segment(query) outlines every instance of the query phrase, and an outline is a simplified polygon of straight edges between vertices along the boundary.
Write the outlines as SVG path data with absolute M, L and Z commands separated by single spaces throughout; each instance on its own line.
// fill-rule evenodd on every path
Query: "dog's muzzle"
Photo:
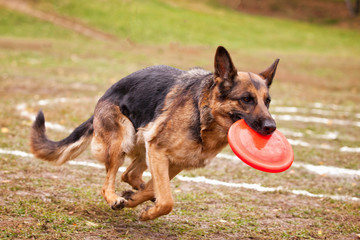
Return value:
M 261 134 L 264 135 L 269 135 L 273 133 L 276 129 L 276 124 L 274 120 L 272 119 L 268 119 L 263 122 Z
M 258 119 L 245 119 L 245 120 L 250 127 L 257 132 L 262 135 L 271 135 L 276 129 L 276 125 L 275 120 L 271 118 L 268 118 L 264 119 L 260 118 Z

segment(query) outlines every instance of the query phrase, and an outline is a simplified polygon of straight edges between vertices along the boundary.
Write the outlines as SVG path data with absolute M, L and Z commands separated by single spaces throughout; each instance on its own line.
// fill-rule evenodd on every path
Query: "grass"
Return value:
M 55 11 L 70 16 L 76 16 L 90 24 L 120 37 L 125 37 L 139 43 L 152 44 L 165 44 L 171 42 L 178 42 L 184 44 L 203 44 L 215 46 L 221 44 L 229 47 L 253 51 L 257 49 L 265 50 L 309 52 L 316 52 L 328 55 L 338 55 L 342 53 L 348 55 L 347 48 L 360 50 L 356 39 L 360 39 L 360 34 L 354 31 L 330 28 L 292 21 L 286 21 L 257 16 L 249 16 L 223 8 L 212 8 L 210 12 L 196 11 L 188 8 L 186 4 L 178 5 L 173 2 L 153 1 L 108 1 L 105 5 L 98 1 L 69 1 L 53 1 L 44 5 L 44 9 Z
M 7 9 L 0 6 L 0 10 L 1 14 L 0 19 L 0 35 L 3 37 L 10 37 L 33 38 L 42 39 L 50 38 L 75 39 L 80 38 L 75 34 L 72 31 L 60 28 L 56 28 L 50 23 L 45 22 L 38 20 L 26 15 L 16 13 L 16 12 Z
M 16 111 L 16 104 L 26 103 L 28 112 L 35 113 L 42 107 L 47 120 L 64 125 L 68 129 L 74 128 L 90 116 L 98 98 L 109 86 L 122 77 L 143 67 L 156 64 L 164 64 L 186 69 L 199 65 L 211 71 L 215 46 L 222 44 L 229 49 L 237 68 L 257 72 L 262 70 L 280 55 L 281 61 L 271 93 L 276 106 L 295 106 L 310 109 L 313 102 L 336 104 L 352 114 L 348 117 L 334 110 L 329 118 L 358 120 L 353 113 L 359 113 L 360 89 L 358 78 L 360 59 L 358 54 L 360 35 L 357 31 L 340 29 L 293 21 L 245 15 L 220 6 L 214 1 L 183 1 L 179 2 L 150 0 L 144 1 L 41 1 L 31 1 L 33 7 L 73 18 L 118 37 L 118 42 L 100 42 L 43 21 L 0 7 L 0 130 L 0 148 L 28 151 L 28 138 L 31 122 Z M 299 196 L 283 191 L 264 193 L 248 190 L 189 183 L 174 179 L 172 186 L 175 203 L 174 212 L 151 222 L 141 222 L 137 220 L 141 210 L 153 203 L 147 203 L 135 209 L 112 211 L 99 194 L 105 175 L 103 170 L 67 165 L 58 167 L 30 158 L 0 155 L 0 239 L 7 239 L 92 239 L 249 239 L 355 239 L 360 232 L 360 206 L 358 202 L 338 201 L 326 198 L 314 198 Z M 222 181 L 233 182 L 259 183 L 266 187 L 282 186 L 287 189 L 305 190 L 315 194 L 344 195 L 359 197 L 360 185 L 357 178 L 317 175 L 300 168 L 292 168 L 281 174 L 266 174 L 239 163 L 223 159 L 215 159 L 206 168 L 183 172 L 187 176 L 201 176 Z M 303 133 L 306 137 L 296 138 L 314 144 L 329 144 L 334 150 L 327 150 L 294 146 L 295 161 L 313 164 L 359 169 L 359 153 L 341 153 L 338 149 L 342 146 L 358 147 L 360 143 L 357 127 L 282 121 L 277 126 Z M 61 97 L 71 98 L 78 101 L 38 106 L 39 99 L 51 99 Z M 309 129 L 314 134 L 323 134 L 330 131 L 340 132 L 337 140 L 318 139 L 309 134 Z M 50 139 L 62 139 L 67 133 L 48 130 Z M 87 150 L 79 159 L 84 160 L 94 159 Z M 118 180 L 117 191 L 129 188 Z M 302 112 L 303 116 L 320 116 Z M 223 152 L 231 152 L 228 147 Z
M 75 17 L 90 25 L 98 28 L 122 38 L 126 38 L 137 43 L 152 44 L 166 44 L 173 42 L 190 45 L 207 45 L 216 46 L 220 44 L 245 51 L 266 51 L 310 53 L 319 53 L 327 55 L 343 55 L 347 56 L 352 55 L 348 50 L 360 51 L 358 44 L 360 33 L 354 31 L 314 25 L 300 22 L 280 20 L 258 16 L 250 16 L 239 13 L 213 3 L 209 6 L 201 1 L 197 9 L 191 9 L 191 2 L 186 1 L 179 4 L 169 1 L 118 1 L 112 0 L 105 3 L 101 1 L 68 1 L 38 1 L 36 6 L 47 11 L 56 12 L 71 17 Z M 37 30 L 31 26 L 29 18 L 19 16 L 15 17 L 7 11 L 2 19 L 4 32 L 8 34 L 10 30 L 12 35 L 19 36 L 18 29 L 9 29 L 5 26 L 19 22 L 24 25 L 25 35 L 32 34 Z M 46 31 L 38 31 L 42 37 L 42 33 L 48 33 L 55 37 L 61 34 L 48 29 L 49 24 L 39 24 Z M 65 38 L 75 35 L 63 33 Z

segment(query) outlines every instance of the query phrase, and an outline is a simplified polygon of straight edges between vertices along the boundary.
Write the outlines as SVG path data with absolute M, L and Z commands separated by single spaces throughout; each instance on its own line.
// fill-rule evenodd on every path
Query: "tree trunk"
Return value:
M 355 0 L 355 4 L 353 6 L 352 0 L 344 0 L 349 12 L 350 12 L 351 16 L 355 17 L 355 16 L 359 14 L 360 8 L 360 0 Z
M 356 0 L 354 11 L 355 11 L 355 15 L 358 15 L 360 11 L 360 0 Z

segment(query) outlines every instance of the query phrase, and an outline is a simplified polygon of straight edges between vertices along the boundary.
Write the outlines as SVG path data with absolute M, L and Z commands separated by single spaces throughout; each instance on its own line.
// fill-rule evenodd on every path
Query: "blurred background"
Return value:
M 300 239 L 305 238 L 358 239 L 360 232 L 360 185 L 359 181 L 360 157 L 360 27 L 359 0 L 180 0 L 0 0 L 0 231 L 0 238 L 51 238 L 108 239 L 120 237 L 132 239 L 200 239 L 238 239 L 251 237 L 257 239 Z M 271 91 L 273 101 L 270 110 L 276 119 L 278 127 L 287 137 L 293 146 L 295 154 L 295 165 L 287 171 L 279 174 L 265 174 L 235 161 L 229 147 L 209 167 L 184 173 L 187 177 L 201 176 L 227 182 L 258 184 L 267 188 L 283 189 L 264 192 L 241 188 L 235 189 L 188 183 L 175 179 L 173 185 L 176 204 L 173 213 L 149 224 L 136 222 L 140 209 L 114 212 L 108 208 L 99 194 L 104 175 L 103 170 L 67 165 L 57 168 L 29 156 L 28 137 L 31 124 L 37 111 L 42 108 L 49 123 L 47 133 L 51 139 L 61 139 L 91 115 L 98 98 L 115 82 L 132 72 L 151 65 L 162 64 L 184 69 L 197 66 L 212 71 L 215 51 L 220 44 L 228 49 L 238 70 L 258 73 L 265 69 L 277 58 L 281 58 Z M 88 151 L 80 157 L 80 161 L 94 161 Z M 127 187 L 119 182 L 119 192 Z M 320 172 L 316 170 L 325 168 L 328 172 Z

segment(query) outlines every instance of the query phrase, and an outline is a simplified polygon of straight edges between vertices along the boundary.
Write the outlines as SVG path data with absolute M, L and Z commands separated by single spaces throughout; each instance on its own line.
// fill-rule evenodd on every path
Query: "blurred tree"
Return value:
M 352 16 L 355 16 L 359 14 L 360 10 L 360 0 L 355 0 L 355 1 L 354 5 L 352 0 L 345 0 L 345 2 L 349 11 Z

